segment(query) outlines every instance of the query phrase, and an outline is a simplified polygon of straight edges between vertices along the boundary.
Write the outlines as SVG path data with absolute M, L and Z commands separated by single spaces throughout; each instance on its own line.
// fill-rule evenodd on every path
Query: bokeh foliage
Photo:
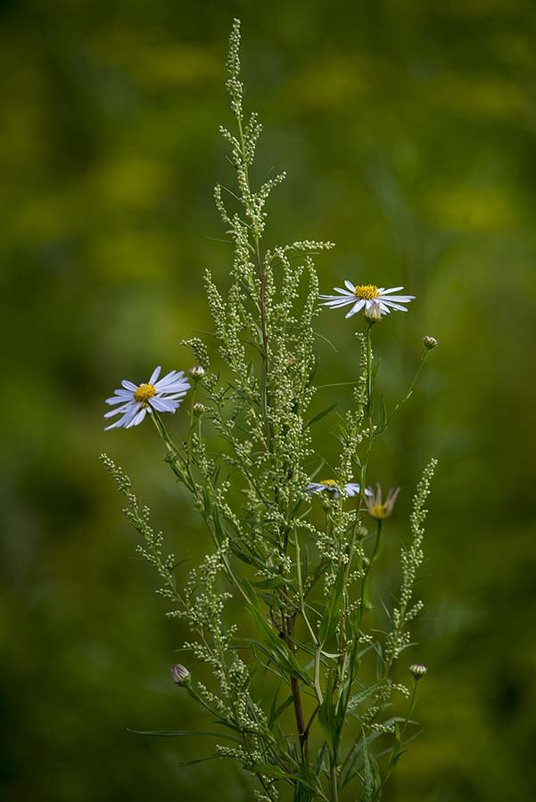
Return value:
M 207 264 L 223 282 L 230 259 L 212 202 L 212 184 L 231 180 L 217 128 L 228 116 L 223 85 L 227 33 L 233 16 L 242 17 L 248 104 L 260 111 L 265 127 L 259 178 L 286 169 L 290 178 L 274 196 L 271 232 L 275 241 L 311 237 L 336 241 L 338 247 L 319 262 L 325 292 L 344 277 L 405 286 L 418 297 L 408 315 L 383 321 L 378 331 L 384 394 L 392 401 L 409 380 L 425 333 L 440 339 L 418 392 L 400 417 L 376 469 L 383 482 L 401 483 L 400 526 L 416 476 L 430 452 L 441 458 L 432 503 L 422 595 L 428 603 L 415 656 L 430 666 L 418 708 L 427 729 L 404 760 L 386 798 L 392 802 L 495 802 L 528 800 L 535 784 L 532 750 L 535 728 L 533 619 L 536 553 L 531 496 L 536 445 L 533 311 L 535 291 L 536 12 L 530 0 L 476 0 L 381 2 L 192 2 L 3 0 L 1 11 L 2 132 L 2 291 L 4 334 L 2 436 L 3 539 L 0 631 L 3 644 L 1 781 L 9 799 L 69 802 L 176 798 L 248 800 L 248 788 L 229 767 L 178 769 L 178 761 L 195 755 L 202 744 L 143 739 L 127 730 L 195 726 L 193 712 L 167 675 L 182 633 L 163 617 L 164 605 L 151 594 L 154 578 L 134 557 L 133 536 L 120 516 L 118 496 L 96 458 L 103 449 L 128 468 L 176 552 L 200 557 L 205 534 L 186 500 L 168 478 L 152 428 L 103 433 L 103 400 L 124 376 L 142 381 L 160 361 L 166 369 L 189 367 L 191 357 L 177 342 L 210 328 L 201 275 Z M 357 362 L 347 324 L 335 312 L 321 317 L 320 358 L 319 383 L 352 380 Z M 330 459 L 337 419 L 318 426 L 318 443 Z M 344 390 L 325 388 L 318 403 L 335 402 Z

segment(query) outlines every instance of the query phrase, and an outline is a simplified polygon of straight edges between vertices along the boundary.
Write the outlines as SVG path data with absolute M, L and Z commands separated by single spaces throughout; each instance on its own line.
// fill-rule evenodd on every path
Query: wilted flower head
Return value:
M 378 301 L 372 301 L 369 306 L 366 306 L 364 312 L 364 316 L 372 323 L 378 322 L 382 317 L 382 313 L 380 305 Z
M 188 669 L 184 665 L 180 664 L 175 664 L 171 669 L 173 681 L 176 685 L 181 686 L 185 686 L 189 684 L 191 680 L 191 675 Z
M 431 336 L 427 336 L 423 337 L 423 343 L 426 349 L 431 350 L 434 348 L 438 345 L 438 341 L 435 337 Z
M 106 404 L 118 407 L 106 413 L 104 417 L 109 418 L 115 415 L 121 415 L 119 419 L 106 428 L 106 430 L 120 427 L 129 428 L 142 422 L 147 412 L 154 410 L 158 412 L 169 412 L 174 413 L 180 405 L 183 398 L 190 386 L 182 371 L 172 371 L 158 381 L 161 367 L 156 367 L 148 382 L 137 385 L 127 380 L 122 381 L 122 388 L 117 389 L 111 398 L 106 399 Z
M 375 495 L 369 488 L 368 498 L 366 500 L 368 514 L 377 520 L 383 520 L 391 515 L 399 492 L 400 488 L 391 488 L 388 493 L 386 500 L 382 503 L 382 492 L 381 487 L 378 483 Z
M 405 288 L 399 287 L 387 289 L 370 284 L 362 285 L 354 285 L 349 280 L 344 281 L 346 289 L 335 287 L 339 295 L 320 295 L 324 300 L 323 305 L 333 308 L 340 308 L 351 304 L 351 310 L 346 314 L 346 319 L 364 309 L 366 314 L 375 315 L 379 312 L 380 316 L 391 313 L 391 309 L 402 311 L 408 311 L 404 305 L 413 300 L 415 296 L 403 295 L 391 295 Z
M 411 673 L 416 681 L 420 680 L 424 676 L 426 675 L 427 671 L 427 667 L 422 664 L 414 664 L 409 667 L 410 674 Z
M 318 482 L 310 482 L 307 486 L 307 491 L 309 495 L 321 493 L 326 491 L 332 494 L 336 498 L 340 497 L 341 488 L 334 479 L 325 479 Z M 342 486 L 342 489 L 345 495 L 352 497 L 360 494 L 360 485 L 357 483 L 348 483 Z M 367 495 L 371 494 L 368 488 L 365 492 Z

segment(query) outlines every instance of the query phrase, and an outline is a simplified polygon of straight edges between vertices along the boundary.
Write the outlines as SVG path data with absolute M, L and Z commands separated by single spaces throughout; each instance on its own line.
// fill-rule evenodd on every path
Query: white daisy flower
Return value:
M 122 388 L 116 389 L 113 397 L 106 399 L 106 403 L 117 407 L 103 415 L 108 419 L 116 414 L 122 416 L 105 429 L 107 430 L 121 427 L 128 428 L 140 424 L 147 413 L 153 411 L 174 413 L 179 406 L 190 386 L 182 371 L 172 371 L 158 381 L 161 370 L 160 365 L 153 372 L 148 382 L 137 385 L 127 379 L 121 382 Z
M 333 493 L 334 497 L 338 498 L 340 494 L 340 488 L 336 481 L 332 479 L 326 479 L 319 482 L 312 482 L 307 485 L 307 493 L 310 495 L 321 493 L 325 491 Z M 348 483 L 343 486 L 343 493 L 350 497 L 360 495 L 360 485 L 357 483 Z M 368 489 L 365 492 L 366 495 L 373 495 Z
M 364 309 L 368 312 L 374 312 L 379 309 L 381 315 L 389 314 L 392 308 L 399 311 L 408 311 L 404 305 L 413 300 L 415 296 L 403 295 L 391 295 L 405 288 L 397 287 L 387 289 L 370 284 L 364 285 L 354 285 L 349 280 L 344 281 L 346 289 L 335 287 L 339 295 L 321 295 L 323 305 L 333 308 L 339 308 L 349 305 L 353 308 L 345 315 L 349 318 Z

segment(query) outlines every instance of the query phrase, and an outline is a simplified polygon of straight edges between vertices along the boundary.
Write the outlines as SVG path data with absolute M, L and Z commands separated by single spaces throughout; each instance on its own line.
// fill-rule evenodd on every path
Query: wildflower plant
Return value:
M 199 565 L 189 571 L 164 549 L 163 536 L 152 528 L 148 509 L 140 505 L 129 480 L 107 455 L 102 457 L 126 500 L 126 516 L 143 538 L 138 552 L 157 570 L 171 617 L 184 621 L 192 635 L 180 647 L 183 662 L 171 668 L 173 682 L 202 708 L 215 743 L 213 758 L 237 760 L 256 781 L 255 798 L 267 802 L 289 799 L 299 802 L 380 799 L 385 782 L 419 727 L 412 719 L 417 684 L 427 669 L 406 659 L 413 621 L 422 608 L 413 591 L 423 559 L 422 543 L 426 501 L 436 461 L 429 462 L 414 496 L 408 534 L 401 548 L 401 586 L 394 600 L 383 596 L 374 578 L 390 516 L 396 515 L 397 488 L 383 502 L 380 488 L 370 489 L 369 467 L 374 445 L 414 386 L 388 416 L 375 401 L 372 330 L 391 311 L 405 310 L 413 297 L 372 285 L 347 282 L 339 296 L 320 296 L 314 257 L 332 247 L 330 242 L 303 241 L 266 247 L 267 202 L 284 173 L 255 188 L 250 177 L 261 126 L 255 113 L 245 117 L 239 57 L 240 29 L 236 20 L 230 38 L 227 85 L 236 127 L 222 129 L 236 173 L 237 191 L 215 187 L 216 205 L 235 252 L 225 292 L 206 273 L 206 290 L 219 350 L 217 366 L 213 368 L 205 344 L 197 338 L 186 341 L 197 361 L 188 378 L 175 370 L 159 381 L 156 370 L 147 384 L 125 383 L 107 403 L 118 406 L 115 427 L 128 427 L 150 418 L 165 449 L 165 460 L 207 525 L 207 553 Z M 316 360 L 314 324 L 323 300 L 331 307 L 352 305 L 346 317 L 365 312 L 351 323 L 335 317 L 332 325 L 347 326 L 348 348 L 358 339 L 361 354 L 358 377 L 340 428 L 338 460 L 331 479 L 314 480 L 321 458 L 313 448 L 312 426 L 326 411 L 310 416 Z M 245 611 L 240 619 L 231 613 L 237 601 Z M 420 369 L 432 346 L 425 341 Z M 173 420 L 166 417 L 183 403 Z

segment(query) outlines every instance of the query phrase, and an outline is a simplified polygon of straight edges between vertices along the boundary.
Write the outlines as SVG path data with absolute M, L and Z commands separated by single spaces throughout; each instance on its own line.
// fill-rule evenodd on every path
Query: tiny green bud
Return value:
M 427 350 L 431 350 L 435 348 L 438 344 L 438 340 L 435 337 L 431 336 L 426 336 L 424 337 L 423 338 L 423 342 L 424 346 Z
M 195 382 L 201 379 L 205 376 L 205 369 L 201 365 L 197 365 L 192 367 L 189 371 L 190 375 Z
M 198 402 L 197 402 L 193 404 L 192 410 L 195 416 L 200 416 L 204 413 L 205 409 L 205 407 L 202 403 Z
M 184 687 L 190 684 L 191 679 L 191 675 L 188 669 L 184 666 L 180 664 L 176 664 L 171 668 L 171 672 L 173 681 L 176 685 L 180 687 Z
M 421 664 L 414 664 L 409 667 L 410 674 L 411 673 L 416 681 L 418 681 L 427 674 L 427 667 Z

